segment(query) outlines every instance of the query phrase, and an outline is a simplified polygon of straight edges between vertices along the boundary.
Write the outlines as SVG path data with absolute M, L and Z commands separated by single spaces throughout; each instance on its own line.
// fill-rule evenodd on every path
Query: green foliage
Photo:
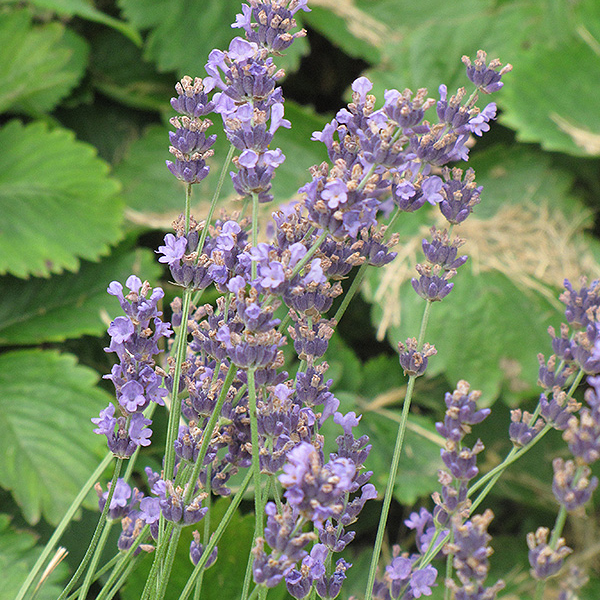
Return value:
M 0 273 L 10 273 L 20 277 L 32 275 L 44 277 L 65 270 L 78 270 L 80 258 L 94 260 L 108 253 L 110 244 L 116 243 L 121 236 L 122 204 L 115 195 L 119 188 L 119 183 L 107 176 L 108 166 L 96 157 L 93 147 L 75 141 L 72 132 L 59 128 L 51 130 L 41 121 L 25 125 L 13 119 L 0 130 L 0 227 L 3 232 L 0 242 Z
M 11 525 L 9 515 L 0 514 L 0 571 L 3 576 L 0 591 L 0 600 L 13 600 L 16 596 L 21 584 L 34 564 L 41 550 L 36 545 L 36 536 L 31 533 L 17 530 Z M 60 582 L 65 573 L 64 565 L 60 565 L 57 569 L 50 574 L 49 578 L 40 589 L 39 593 L 36 597 L 40 600 L 52 600 L 59 596 L 62 589 Z
M 56 524 L 99 462 L 105 442 L 93 434 L 90 419 L 109 403 L 110 395 L 95 387 L 99 376 L 90 369 L 77 365 L 75 356 L 40 350 L 24 350 L 4 353 L 0 357 L 0 430 L 3 434 L 0 438 L 0 485 L 11 492 L 22 510 L 24 518 L 31 524 L 37 523 L 42 515 L 49 523 Z
M 230 28 L 240 3 L 220 0 L 0 0 L 0 405 L 0 486 L 10 492 L 27 523 L 57 522 L 102 455 L 104 442 L 92 433 L 91 417 L 107 404 L 110 396 L 97 386 L 100 373 L 76 364 L 102 351 L 101 339 L 73 356 L 66 351 L 103 334 L 108 320 L 118 315 L 118 304 L 104 292 L 108 283 L 135 273 L 157 285 L 162 272 L 152 252 L 173 218 L 181 211 L 184 190 L 167 170 L 169 99 L 180 75 L 202 76 L 209 51 L 226 47 L 239 30 Z M 600 111 L 597 88 L 600 77 L 600 4 L 595 0 L 457 0 L 358 0 L 320 3 L 296 18 L 348 57 L 365 61 L 380 105 L 385 88 L 426 87 L 434 98 L 440 83 L 472 92 L 459 59 L 480 49 L 515 66 L 497 97 L 499 121 L 483 144 L 472 149 L 470 161 L 485 192 L 472 218 L 452 232 L 470 240 L 463 250 L 472 257 L 455 279 L 453 294 L 433 308 L 427 338 L 439 351 L 416 390 L 415 403 L 426 415 L 411 416 L 394 496 L 406 509 L 438 488 L 439 439 L 432 425 L 443 413 L 443 394 L 463 378 L 484 392 L 483 401 L 489 405 L 499 398 L 510 405 L 537 395 L 537 352 L 551 354 L 546 328 L 564 321 L 557 298 L 563 278 L 599 277 L 600 247 L 591 229 L 599 193 Z M 374 447 L 367 465 L 380 494 L 385 485 L 406 381 L 395 355 L 361 356 L 343 340 L 333 338 L 327 358 L 341 410 L 363 413 L 358 432 L 370 435 Z M 362 290 L 370 311 L 354 317 L 352 342 L 377 336 L 392 347 L 417 333 L 424 303 L 414 295 L 409 281 L 433 212 L 421 211 L 398 221 L 401 257 L 387 268 L 372 270 Z M 279 129 L 276 140 L 287 157 L 272 185 L 277 203 L 289 201 L 309 178 L 308 168 L 326 158 L 323 146 L 309 137 L 331 119 L 296 100 L 286 100 L 286 117 L 292 121 L 292 130 Z M 559 436 L 549 437 L 527 460 L 512 466 L 493 503 L 502 511 L 501 497 L 532 513 L 549 510 L 547 493 L 550 461 L 563 447 Z M 219 546 L 219 563 L 205 574 L 202 598 L 233 597 L 239 592 L 252 533 L 251 519 L 237 516 Z M 33 535 L 17 530 L 0 514 L 0 598 L 12 598 L 39 552 Z M 211 130 L 219 134 L 209 177 L 193 191 L 194 214 L 202 218 L 215 188 L 228 145 L 217 117 Z M 488 447 L 486 469 L 505 451 L 508 413 L 498 403 L 496 415 L 479 430 Z M 523 531 L 508 531 L 499 541 L 495 552 L 504 573 L 514 564 L 514 546 L 523 554 Z M 184 532 L 168 597 L 176 598 L 191 567 L 186 556 L 191 535 Z M 275 62 L 290 74 L 301 71 L 301 58 L 310 52 L 310 34 Z M 148 567 L 144 564 L 129 579 L 122 598 L 137 598 Z M 41 590 L 38 598 L 56 598 L 62 566 Z M 533 595 L 522 584 L 523 575 L 513 571 L 510 592 L 523 598 Z M 228 211 L 240 209 L 227 176 L 222 194 Z M 370 555 L 357 549 L 353 562 L 361 580 Z M 331 446 L 340 428 L 329 421 L 323 431 Z M 228 502 L 218 501 L 212 518 L 214 529 Z M 159 468 L 161 458 L 148 453 L 142 461 Z M 343 593 L 363 594 L 364 580 Z M 312 72 L 306 76 L 310 88 L 317 77 Z M 592 581 L 588 598 L 598 597 Z
M 151 278 L 159 275 L 160 271 L 153 254 L 146 250 L 139 249 L 133 252 L 116 252 L 100 263 L 84 263 L 77 274 L 69 273 L 47 279 L 32 278 L 24 281 L 7 275 L 0 280 L 4 293 L 0 300 L 0 345 L 19 345 L 63 341 L 68 338 L 75 338 L 85 335 L 102 335 L 109 321 L 120 314 L 120 308 L 117 301 L 105 292 L 110 281 L 125 281 L 132 272 L 143 278 Z M 18 306 L 14 302 L 14 298 L 20 298 Z
M 27 10 L 16 10 L 5 14 L 0 19 L 0 112 L 9 111 L 38 115 L 52 110 L 73 88 L 84 74 L 89 50 L 87 43 L 73 31 L 56 22 L 43 25 L 32 25 L 32 13 Z

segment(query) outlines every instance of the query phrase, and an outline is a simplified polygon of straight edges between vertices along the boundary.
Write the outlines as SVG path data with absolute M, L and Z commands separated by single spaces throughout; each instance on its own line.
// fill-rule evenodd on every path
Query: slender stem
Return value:
M 121 575 L 112 588 L 105 586 L 108 591 L 106 595 L 101 597 L 107 600 L 111 600 L 117 594 L 120 589 L 124 584 L 133 570 L 137 565 L 137 557 L 133 557 L 135 558 L 129 562 L 126 567 L 123 571 Z M 101 596 L 100 594 L 95 600 L 100 600 Z
M 184 210 L 185 228 L 185 234 L 187 235 L 189 232 L 190 219 L 191 211 L 191 204 L 192 184 L 186 184 L 185 206 Z
M 367 588 L 365 594 L 365 600 L 371 600 L 376 571 L 382 546 L 394 489 L 406 428 L 413 393 L 416 380 L 416 376 L 410 376 L 408 382 L 406 394 L 404 400 L 389 476 L 384 497 L 382 509 L 368 577 Z M 421 324 L 419 336 L 419 347 L 421 349 L 432 303 L 428 301 L 426 304 Z
M 106 523 L 111 501 L 115 491 L 118 478 L 120 474 L 124 459 L 118 458 L 116 462 L 114 471 L 105 505 L 102 512 L 86 553 L 75 573 L 57 600 L 64 600 L 79 578 L 85 570 L 94 552 L 99 539 Z
M 59 540 L 70 523 L 73 517 L 90 491 L 114 458 L 114 456 L 110 451 L 89 478 L 75 498 L 44 548 L 42 553 L 29 573 L 27 578 L 20 588 L 15 600 L 23 600 L 28 590 L 42 569 L 50 555 L 54 550 Z
M 176 340 L 176 359 L 173 377 L 173 383 L 165 452 L 164 473 L 164 479 L 168 480 L 173 478 L 175 457 L 174 442 L 177 436 L 178 429 L 181 412 L 181 403 L 178 398 L 182 366 L 186 356 L 187 348 L 187 328 L 188 316 L 190 308 L 192 291 L 186 288 L 183 293 L 182 300 L 182 317 L 181 323 Z
M 205 241 L 208 233 L 208 227 L 212 219 L 218 201 L 228 168 L 234 153 L 235 147 L 231 145 L 221 170 L 219 178 L 205 222 L 205 224 L 200 235 L 198 247 L 198 254 L 201 254 L 203 250 Z
M 168 545 L 166 558 L 165 559 L 163 565 L 158 593 L 155 597 L 156 600 L 162 600 L 164 597 L 170 577 L 182 528 L 181 526 L 176 526 L 174 530 Z
M 199 575 L 203 569 L 214 548 L 220 539 L 238 507 L 247 489 L 253 474 L 250 469 L 222 519 L 207 545 L 204 549 L 203 553 L 178 600 L 186 600 L 189 596 Z
M 107 541 L 111 529 L 113 525 L 113 521 L 108 521 L 105 526 L 89 565 L 84 581 L 79 591 L 79 600 L 85 600 L 88 591 L 94 578 L 96 568 Z
M 260 457 L 260 450 L 258 432 L 257 405 L 257 401 L 255 381 L 255 369 L 248 369 L 247 374 L 248 383 L 249 411 L 251 432 L 252 454 L 252 467 L 255 491 L 255 538 L 261 535 L 264 529 L 263 506 L 261 488 Z
M 189 484 L 184 497 L 184 503 L 188 503 L 191 501 L 197 479 L 209 446 L 216 423 L 221 414 L 221 409 L 227 396 L 228 391 L 237 371 L 236 367 L 232 364 L 229 368 L 214 409 L 208 422 L 204 430 L 201 446 L 189 480 Z
M 252 194 L 252 231 L 251 229 L 252 237 L 252 247 L 257 249 L 258 243 L 258 207 L 259 203 L 257 194 Z M 257 262 L 253 260 L 251 264 L 251 274 L 253 281 L 257 276 Z
M 163 543 L 158 545 L 155 551 L 155 557 L 150 571 L 147 577 L 146 583 L 140 599 L 144 600 L 150 597 L 158 591 L 156 587 L 156 580 L 158 576 L 160 567 L 161 566 L 168 547 L 168 543 Z M 169 540 L 174 527 L 175 526 L 173 522 L 169 521 L 166 525 L 164 536 L 165 540 Z
M 301 260 L 296 264 L 292 271 L 290 279 L 299 273 L 301 269 L 305 266 L 318 250 L 329 234 L 328 230 L 324 230 Z
M 124 572 L 130 572 L 130 566 L 134 564 L 136 558 L 134 554 L 140 543 L 134 542 L 128 550 L 120 556 L 121 559 L 111 573 L 102 590 L 96 599 L 97 600 L 106 600 L 109 596 L 110 591 L 113 590 L 113 596 L 119 588 L 115 583 L 118 579 L 120 582 L 123 578 L 122 576 Z M 150 525 L 146 524 L 136 539 L 142 541 L 150 529 Z M 113 584 L 115 585 L 113 589 Z
M 336 312 L 333 320 L 338 324 L 341 319 L 352 299 L 359 289 L 365 276 L 368 263 L 364 262 L 359 268 L 348 291 L 344 296 L 341 304 Z

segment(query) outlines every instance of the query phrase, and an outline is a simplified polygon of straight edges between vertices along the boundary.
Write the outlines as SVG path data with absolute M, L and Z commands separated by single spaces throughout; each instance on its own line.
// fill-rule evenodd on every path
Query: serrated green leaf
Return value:
M 596 83 L 600 78 L 600 40 L 592 41 L 573 39 L 558 47 L 538 44 L 514 61 L 514 66 L 509 85 L 505 86 L 502 102 L 503 109 L 502 122 L 517 131 L 519 141 L 540 143 L 543 148 L 550 151 L 558 151 L 578 156 L 600 156 L 600 102 Z M 581 73 L 578 77 L 574 69 L 581 64 Z
M 56 524 L 95 468 L 105 446 L 105 441 L 92 432 L 93 426 L 89 420 L 110 402 L 110 395 L 94 386 L 100 377 L 89 368 L 77 365 L 75 357 L 48 351 L 27 350 L 10 352 L 0 355 L 0 454 L 3 458 L 0 464 L 0 485 L 11 492 L 28 522 L 34 524 L 43 516 L 49 523 Z
M 138 45 L 141 45 L 141 36 L 131 25 L 115 18 L 95 8 L 92 1 L 85 0 L 28 0 L 28 3 L 41 9 L 53 11 L 59 15 L 72 17 L 75 16 L 110 27 L 121 33 Z M 16 0 L 1 0 L 6 3 L 14 2 Z
M 108 177 L 108 166 L 96 157 L 92 147 L 74 140 L 73 133 L 59 128 L 50 131 L 44 123 L 36 122 L 26 125 L 12 120 L 0 130 L 0 258 L 0 274 L 10 273 L 18 277 L 45 276 L 65 270 L 77 270 L 80 259 L 94 260 L 108 252 L 109 245 L 116 243 L 121 236 L 122 203 L 115 195 L 120 187 L 115 180 Z
M 142 249 L 132 252 L 118 252 L 100 263 L 84 263 L 77 274 L 68 273 L 45 279 L 22 280 L 9 276 L 0 279 L 0 287 L 3 291 L 0 301 L 0 345 L 39 344 L 45 342 L 56 342 L 88 335 L 100 335 L 105 331 L 108 321 L 120 314 L 120 307 L 106 291 L 108 284 L 114 280 L 124 282 L 132 273 L 151 281 L 160 274 L 161 270 L 152 252 Z
M 36 548 L 36 539 L 34 535 L 28 532 L 15 530 L 10 523 L 10 516 L 0 513 L 0 571 L 2 575 L 2 585 L 0 589 L 0 600 L 14 600 L 21 586 L 42 550 L 41 546 Z M 59 583 L 66 573 L 65 565 L 59 565 L 44 583 L 36 597 L 40 600 L 53 600 L 60 594 L 61 590 Z
M 87 62 L 88 48 L 87 43 L 79 36 L 58 23 L 50 23 L 33 26 L 31 13 L 25 9 L 5 12 L 0 20 L 0 113 L 8 110 L 36 115 L 51 111 L 71 90 L 83 76 Z
M 499 147 L 475 155 L 471 163 L 477 174 L 477 183 L 483 185 L 482 201 L 470 218 L 452 232 L 468 241 L 460 251 L 471 258 L 453 280 L 454 287 L 449 297 L 433 305 L 425 340 L 435 345 L 438 354 L 430 358 L 428 370 L 429 375 L 444 373 L 453 385 L 459 379 L 468 379 L 473 387 L 484 391 L 483 403 L 492 403 L 502 391 L 507 401 L 511 402 L 535 392 L 538 372 L 537 353 L 551 353 L 547 331 L 549 324 L 557 327 L 564 318 L 562 305 L 557 299 L 564 277 L 576 282 L 582 274 L 594 279 L 600 272 L 597 260 L 598 242 L 582 232 L 591 223 L 590 214 L 576 199 L 568 195 L 572 180 L 569 175 L 553 166 L 542 154 L 514 147 Z M 429 212 L 425 210 L 400 220 L 401 250 L 403 259 L 371 274 L 364 293 L 373 304 L 373 317 L 381 337 L 386 330 L 392 345 L 418 334 L 425 303 L 413 292 L 409 279 L 415 275 L 414 264 L 422 258 L 420 244 L 430 226 L 447 227 L 436 210 Z
M 252 543 L 254 523 L 253 514 L 242 516 L 239 512 L 234 515 L 230 524 L 218 544 L 218 558 L 216 563 L 204 572 L 202 587 L 202 600 L 216 600 L 239 597 L 241 593 L 246 565 Z M 166 600 L 177 600 L 193 569 L 189 556 L 189 551 L 193 528 L 189 527 L 183 530 L 177 550 L 173 569 L 165 597 Z M 131 575 L 121 593 L 122 599 L 129 600 L 138 599 L 143 588 L 154 556 L 150 554 L 144 561 Z M 210 517 L 211 521 L 211 530 L 215 530 L 224 515 L 229 503 L 223 498 L 212 504 Z

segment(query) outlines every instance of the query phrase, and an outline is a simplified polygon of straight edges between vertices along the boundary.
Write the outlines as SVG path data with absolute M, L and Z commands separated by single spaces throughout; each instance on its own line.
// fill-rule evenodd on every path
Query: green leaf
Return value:
M 61 341 L 86 335 L 101 335 L 106 329 L 108 321 L 121 314 L 119 304 L 105 290 L 112 280 L 124 282 L 132 273 L 151 281 L 160 274 L 161 270 L 155 259 L 154 253 L 139 248 L 135 253 L 120 251 L 100 263 L 84 263 L 78 273 L 54 276 L 48 279 L 37 279 L 22 280 L 9 276 L 2 278 L 0 285 L 4 293 L 0 299 L 0 344 L 7 345 L 32 344 Z
M 0 464 L 0 485 L 10 491 L 20 507 L 26 520 L 33 525 L 43 516 L 50 524 L 57 524 L 72 501 L 95 468 L 105 446 L 105 441 L 93 433 L 90 419 L 109 403 L 110 395 L 94 386 L 100 377 L 91 369 L 77 365 L 75 357 L 48 351 L 29 350 L 10 352 L 0 355 L 0 454 L 3 458 Z M 90 497 L 86 506 L 91 507 L 93 503 Z
M 240 9 L 239 3 L 214 0 L 119 0 L 119 4 L 126 18 L 140 30 L 150 30 L 146 43 L 145 52 L 148 58 L 156 63 L 160 71 L 175 71 L 196 76 L 204 72 L 203 67 L 212 48 L 227 49 L 230 41 L 238 33 L 230 27 Z
M 502 97 L 502 122 L 517 131 L 517 138 L 523 142 L 538 142 L 545 150 L 562 152 L 578 156 L 600 156 L 600 102 L 598 98 L 597 82 L 600 78 L 600 41 L 589 37 L 586 41 L 572 39 L 557 47 L 538 44 L 514 61 L 514 68 Z
M 394 496 L 401 504 L 412 505 L 420 498 L 429 494 L 438 488 L 437 471 L 443 466 L 440 457 L 440 448 L 443 440 L 435 431 L 433 424 L 429 419 L 411 414 L 405 437 L 404 444 L 394 488 Z M 363 415 L 358 427 L 354 428 L 355 438 L 368 434 L 373 446 L 364 467 L 374 472 L 371 480 L 382 498 L 387 483 L 395 445 L 400 415 L 400 411 L 369 411 L 368 406 L 373 397 L 369 394 L 366 398 L 350 392 L 336 391 L 335 395 L 340 401 L 339 411 L 345 414 L 350 411 Z M 327 419 L 320 431 L 326 441 L 326 452 L 335 451 L 332 441 L 342 433 L 340 426 Z
M 380 61 L 381 49 L 385 44 L 386 36 L 390 31 L 387 21 L 378 21 L 369 8 L 361 10 L 354 3 L 345 5 L 317 6 L 311 6 L 311 12 L 303 14 L 303 20 L 314 29 L 353 58 L 358 58 L 375 64 Z
M 131 210 L 127 214 L 138 223 L 158 222 L 167 228 L 174 217 L 181 212 L 185 196 L 185 187 L 183 183 L 175 179 L 165 166 L 165 160 L 172 158 L 168 151 L 169 144 L 168 127 L 150 126 L 142 137 L 131 144 L 125 157 L 115 168 L 114 174 L 123 184 L 122 196 Z M 310 177 L 308 169 L 326 158 L 324 145 L 310 140 L 313 131 L 323 129 L 324 121 L 311 110 L 287 101 L 285 105 L 286 116 L 292 123 L 291 131 L 280 127 L 271 146 L 281 148 L 287 159 L 277 170 L 273 183 L 274 201 L 277 205 L 290 200 Z M 207 133 L 217 133 L 217 141 L 213 147 L 215 155 L 207 160 L 212 171 L 200 184 L 193 186 L 192 212 L 197 219 L 205 215 L 214 192 L 230 144 L 219 125 L 215 124 Z M 230 164 L 221 194 L 223 204 L 238 197 L 233 189 L 229 172 L 236 169 Z M 264 215 L 271 215 L 273 205 L 265 205 L 262 209 Z M 235 201 L 227 206 L 229 210 L 239 210 L 241 204 Z
M 76 16 L 87 20 L 105 25 L 114 29 L 127 37 L 140 46 L 142 41 L 140 34 L 129 24 L 108 15 L 95 8 L 93 2 L 86 0 L 29 0 L 28 3 L 41 9 L 53 11 L 59 15 L 71 17 Z M 10 3 L 14 0 L 8 0 Z
M 444 373 L 453 386 L 458 379 L 467 379 L 473 387 L 484 392 L 483 403 L 492 403 L 502 391 L 507 401 L 512 402 L 535 392 L 538 372 L 537 353 L 551 354 L 547 326 L 557 327 L 564 318 L 562 305 L 557 299 L 565 277 L 576 283 L 580 276 L 599 277 L 598 241 L 582 231 L 591 224 L 591 214 L 568 193 L 573 181 L 566 173 L 556 168 L 543 155 L 516 147 L 496 147 L 474 156 L 471 162 L 477 174 L 477 183 L 483 185 L 482 201 L 470 218 L 452 232 L 468 242 L 460 251 L 471 258 L 453 279 L 454 287 L 447 299 L 433 305 L 425 340 L 435 345 L 438 354 L 429 359 L 428 375 Z M 401 256 L 385 268 L 372 272 L 364 292 L 373 305 L 372 316 L 381 338 L 386 334 L 392 344 L 417 336 L 425 302 L 415 294 L 409 281 L 415 275 L 414 264 L 421 259 L 420 244 L 431 226 L 448 227 L 437 211 L 424 210 L 400 220 Z
M 243 516 L 237 511 L 218 544 L 218 561 L 204 573 L 201 596 L 203 600 L 219 600 L 225 598 L 235 598 L 241 595 L 247 559 L 252 545 L 254 522 L 254 516 L 250 514 Z M 193 528 L 188 527 L 183 530 L 176 553 L 174 565 L 165 598 L 169 600 L 177 600 L 194 568 L 188 557 Z M 128 577 L 127 584 L 120 594 L 124 600 L 138 600 L 144 586 L 154 555 L 146 556 L 142 564 Z M 223 517 L 229 503 L 226 499 L 220 499 L 212 505 L 210 515 L 212 532 L 214 531 Z M 202 532 L 203 521 L 198 528 Z
M 90 70 L 92 85 L 105 95 L 125 105 L 143 110 L 162 111 L 171 111 L 169 100 L 174 94 L 175 79 L 170 75 L 159 75 L 154 65 L 143 59 L 141 48 L 125 40 L 115 31 L 107 30 L 95 36 L 92 42 L 92 51 L 90 63 Z
M 79 259 L 95 260 L 100 256 L 108 253 L 109 245 L 116 243 L 121 236 L 122 205 L 115 195 L 119 188 L 117 181 L 108 177 L 108 166 L 96 157 L 93 147 L 74 140 L 72 132 L 58 128 L 50 131 L 44 123 L 36 122 L 26 125 L 12 120 L 0 130 L 0 250 L 0 275 L 8 272 L 21 278 L 32 275 L 45 277 L 65 270 L 76 270 L 79 266 Z
M 0 600 L 10 600 L 14 599 L 42 550 L 41 546 L 36 548 L 36 538 L 33 534 L 23 531 L 18 531 L 11 526 L 9 515 L 0 514 L 0 571 L 3 575 L 0 593 Z M 53 600 L 60 594 L 62 587 L 60 583 L 67 573 L 64 565 L 59 565 L 44 583 L 36 597 L 40 600 Z
M 0 112 L 11 110 L 35 115 L 51 111 L 73 88 L 83 76 L 87 62 L 88 48 L 87 43 L 79 36 L 59 23 L 49 23 L 42 25 L 32 25 L 32 14 L 26 10 L 16 10 L 11 12 L 4 12 L 0 21 Z

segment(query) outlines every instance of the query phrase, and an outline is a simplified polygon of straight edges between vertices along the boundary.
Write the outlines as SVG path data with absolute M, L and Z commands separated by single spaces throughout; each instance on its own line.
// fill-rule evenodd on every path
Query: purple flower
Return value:
M 153 422 L 149 419 L 147 419 L 140 413 L 134 413 L 131 417 L 129 432 L 129 436 L 132 442 L 140 446 L 146 446 L 150 445 L 150 439 L 152 432 L 148 426 Z
M 327 183 L 321 195 L 322 199 L 326 202 L 329 208 L 335 209 L 347 202 L 347 188 L 345 183 L 341 179 L 336 179 Z
M 500 80 L 503 75 L 511 70 L 512 66 L 509 64 L 498 70 L 502 65 L 498 59 L 491 60 L 487 65 L 487 54 L 482 50 L 477 51 L 477 57 L 473 64 L 468 56 L 463 56 L 462 59 L 467 68 L 467 78 L 477 86 L 479 90 L 486 94 L 492 93 L 502 88 L 503 84 Z

